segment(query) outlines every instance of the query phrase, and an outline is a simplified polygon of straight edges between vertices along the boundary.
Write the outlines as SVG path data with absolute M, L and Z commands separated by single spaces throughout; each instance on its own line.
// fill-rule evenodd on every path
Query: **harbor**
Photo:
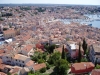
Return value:
M 85 24 L 91 26 L 98 28 L 100 28 L 100 15 L 84 15 L 89 18 L 83 19 L 60 19 L 60 21 L 64 22 L 66 24 L 70 24 L 72 22 L 76 22 L 81 24 Z

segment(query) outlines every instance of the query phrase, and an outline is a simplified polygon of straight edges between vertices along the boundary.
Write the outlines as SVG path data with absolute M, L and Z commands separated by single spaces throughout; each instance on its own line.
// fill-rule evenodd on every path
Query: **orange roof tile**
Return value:
M 41 69 L 47 66 L 46 65 L 45 63 L 40 63 L 42 64 L 37 64 L 33 66 L 34 70 L 36 71 Z
M 15 33 L 15 30 L 14 29 L 10 29 L 2 32 L 5 34 L 10 34 Z
M 11 69 L 10 72 L 12 75 L 16 73 L 21 69 L 19 68 L 13 68 L 15 69 Z
M 3 63 L 2 59 L 0 59 L 0 64 Z
M 0 50 L 0 54 L 4 53 L 5 51 L 4 50 Z
M 32 37 L 29 35 L 25 36 L 24 37 L 23 35 L 22 40 L 26 41 L 30 39 Z
M 0 75 L 8 75 L 2 72 L 0 72 Z
M 32 45 L 28 45 L 24 47 L 23 50 L 27 51 L 28 52 L 34 47 Z
M 0 64 L 0 69 L 3 70 L 4 70 L 5 66 L 4 64 Z
M 16 59 L 24 61 L 30 58 L 24 55 L 18 54 L 17 53 L 14 57 L 14 59 Z
M 100 69 L 94 69 L 93 71 L 92 69 L 91 75 L 100 75 Z
M 76 70 L 83 70 L 89 68 L 94 67 L 94 64 L 91 62 L 83 62 L 79 63 L 76 63 L 71 66 Z
M 9 51 L 13 50 L 12 46 L 8 45 L 10 46 L 5 46 L 5 50 L 6 49 Z
M 28 66 L 31 66 L 35 63 L 31 60 L 24 65 Z

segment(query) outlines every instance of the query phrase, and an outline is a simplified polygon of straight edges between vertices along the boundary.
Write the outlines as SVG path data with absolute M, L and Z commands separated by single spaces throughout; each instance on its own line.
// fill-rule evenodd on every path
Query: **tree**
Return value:
M 61 55 L 60 52 L 56 52 L 52 54 L 49 58 L 48 63 L 51 64 L 55 64 L 56 61 L 59 60 Z
M 81 52 L 81 43 L 79 43 L 79 47 L 78 58 L 78 62 L 81 62 L 82 55 Z
M 9 28 L 3 28 L 3 31 L 5 31 Z
M 89 61 L 85 58 L 83 58 L 82 57 L 81 62 L 87 62 Z
M 84 51 L 84 56 L 86 53 L 87 48 L 87 44 L 84 38 L 83 41 L 82 47 Z
M 43 53 L 42 58 L 43 59 L 46 61 L 47 59 L 47 53 L 45 53 L 47 52 Z
M 69 67 L 68 66 L 68 62 L 66 60 L 62 59 L 61 59 L 57 61 L 56 64 L 56 69 L 57 75 L 66 75 L 67 73 L 67 71 Z
M 51 44 L 46 43 L 48 44 L 44 45 L 44 47 L 49 53 L 53 53 L 56 46 L 55 44 L 49 45 Z
M 62 53 L 61 58 L 64 59 L 66 59 L 65 50 L 64 51 L 64 46 L 63 44 Z
M 49 46 L 48 42 L 45 46 L 44 44 L 44 47 L 48 53 L 49 51 Z
M 11 75 L 10 71 L 9 73 L 8 71 L 7 75 Z
M 98 57 L 97 59 L 96 57 L 95 66 L 97 66 Z
M 49 46 L 50 53 L 53 53 L 55 48 L 55 44 L 53 44 Z
M 47 53 L 46 52 L 42 53 L 39 52 L 35 52 L 33 56 L 31 56 L 31 59 L 36 62 L 41 63 L 45 62 L 47 59 Z
M 40 69 L 41 74 L 42 73 L 46 72 L 46 68 L 41 68 L 43 69 Z
M 47 62 L 46 67 L 47 70 L 50 69 L 50 66 Z
M 44 60 L 42 59 L 38 59 L 38 62 L 39 64 L 44 62 Z
M 19 74 L 15 74 L 13 75 L 17 75 Z
M 98 69 L 100 69 L 100 65 L 97 64 L 95 68 Z
M 28 71 L 28 75 L 40 75 L 40 72 L 36 71 L 37 72 L 32 72 L 31 74 L 31 70 L 29 73 Z
M 67 73 L 67 65 L 66 64 L 62 64 L 59 68 L 59 74 L 62 75 L 66 75 Z
M 37 56 L 32 56 L 31 59 L 36 62 L 38 61 L 38 60 Z

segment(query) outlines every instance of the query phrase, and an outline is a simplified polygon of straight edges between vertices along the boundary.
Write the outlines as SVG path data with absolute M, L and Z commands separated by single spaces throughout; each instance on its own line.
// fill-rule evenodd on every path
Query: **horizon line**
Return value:
M 87 5 L 96 6 L 100 6 L 100 5 L 90 4 L 64 4 L 52 3 L 0 3 L 0 4 L 4 5 L 2 4 L 42 4 L 46 5 L 44 4 L 56 5 Z

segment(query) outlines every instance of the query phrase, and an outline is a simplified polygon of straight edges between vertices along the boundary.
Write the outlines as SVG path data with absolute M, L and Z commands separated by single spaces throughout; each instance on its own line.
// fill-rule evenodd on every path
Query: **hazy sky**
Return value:
M 92 5 L 100 5 L 100 0 L 0 0 L 0 4 L 9 3 L 32 3 L 45 4 L 45 3 L 50 4 L 79 4 Z

